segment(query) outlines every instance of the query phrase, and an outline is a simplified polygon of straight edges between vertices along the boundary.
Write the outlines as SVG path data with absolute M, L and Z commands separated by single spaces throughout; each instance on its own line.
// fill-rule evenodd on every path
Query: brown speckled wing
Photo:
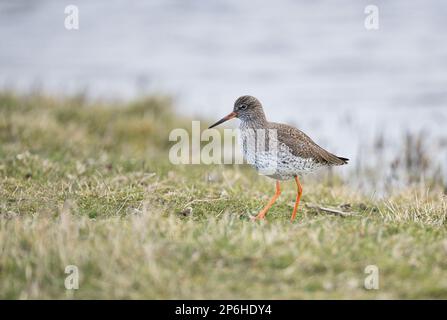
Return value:
M 298 157 L 307 159 L 311 158 L 318 163 L 325 165 L 342 165 L 347 163 L 348 159 L 339 157 L 327 151 L 315 143 L 311 138 L 301 131 L 288 125 L 276 123 L 269 123 L 269 127 L 277 130 L 278 140 L 284 143 L 291 149 L 292 154 Z

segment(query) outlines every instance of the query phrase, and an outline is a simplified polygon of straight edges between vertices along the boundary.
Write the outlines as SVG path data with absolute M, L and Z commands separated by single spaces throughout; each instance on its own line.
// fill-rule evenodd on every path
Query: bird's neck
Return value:
M 268 123 L 267 119 L 266 119 L 265 115 L 261 115 L 263 116 L 257 116 L 257 117 L 241 119 L 241 126 L 240 124 L 241 129 L 258 129 L 262 128 L 264 129 L 267 127 Z

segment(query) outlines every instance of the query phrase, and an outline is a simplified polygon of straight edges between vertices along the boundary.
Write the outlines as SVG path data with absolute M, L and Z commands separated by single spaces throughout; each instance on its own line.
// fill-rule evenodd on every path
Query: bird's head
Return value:
M 233 111 L 228 115 L 217 122 L 208 128 L 212 128 L 225 122 L 233 118 L 238 118 L 242 121 L 255 121 L 259 119 L 265 120 L 265 117 L 261 102 L 256 98 L 252 96 L 246 95 L 240 97 L 235 101 Z

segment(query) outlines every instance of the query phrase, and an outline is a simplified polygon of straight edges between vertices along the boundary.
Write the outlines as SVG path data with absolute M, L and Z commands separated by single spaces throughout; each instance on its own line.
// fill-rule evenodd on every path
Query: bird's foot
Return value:
M 255 216 L 250 215 L 250 220 L 252 221 L 256 221 L 261 220 L 265 221 L 265 213 L 262 212 L 257 215 Z

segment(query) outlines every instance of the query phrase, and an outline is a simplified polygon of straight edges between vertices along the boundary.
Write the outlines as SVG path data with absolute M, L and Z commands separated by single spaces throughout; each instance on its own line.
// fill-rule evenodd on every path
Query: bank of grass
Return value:
M 0 100 L 0 298 L 134 298 L 167 299 L 224 298 L 316 298 L 357 299 L 382 298 L 447 298 L 447 203 L 441 189 L 428 190 L 420 186 L 397 192 L 381 200 L 361 194 L 336 180 L 304 178 L 305 191 L 299 217 L 293 225 L 289 221 L 295 192 L 293 183 L 284 183 L 284 192 L 263 223 L 250 221 L 249 217 L 261 209 L 273 192 L 273 183 L 244 167 L 194 166 L 174 166 L 168 162 L 169 132 L 174 127 L 190 127 L 188 120 L 176 117 L 168 98 L 152 97 L 129 103 L 88 102 L 81 96 L 62 99 L 35 94 L 19 96 L 10 92 L 2 92 Z M 64 286 L 66 265 L 77 265 L 80 275 L 79 290 L 67 291 Z M 364 289 L 365 269 L 369 264 L 379 267 L 379 290 Z M 348 213 L 345 217 L 322 212 L 309 204 L 337 209 Z

